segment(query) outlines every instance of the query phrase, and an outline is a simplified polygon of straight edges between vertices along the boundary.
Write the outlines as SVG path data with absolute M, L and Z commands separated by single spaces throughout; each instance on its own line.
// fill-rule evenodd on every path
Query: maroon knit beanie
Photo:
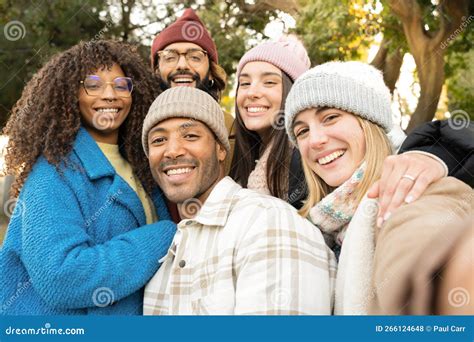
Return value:
M 216 63 L 218 63 L 218 56 L 216 46 L 209 33 L 200 19 L 192 9 L 186 9 L 181 17 L 175 22 L 166 28 L 157 35 L 154 40 L 151 49 L 151 60 L 152 68 L 154 68 L 156 61 L 156 53 L 172 43 L 181 42 L 188 42 L 197 44 L 207 52 L 210 59 Z

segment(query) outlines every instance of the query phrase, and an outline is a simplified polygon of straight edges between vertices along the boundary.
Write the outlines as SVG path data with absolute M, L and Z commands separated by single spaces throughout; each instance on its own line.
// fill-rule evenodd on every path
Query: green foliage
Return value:
M 381 1 L 383 8 L 382 12 L 380 14 L 383 19 L 383 22 L 381 26 L 381 31 L 383 34 L 385 39 L 391 43 L 388 46 L 390 53 L 399 48 L 401 49 L 402 53 L 409 52 L 408 44 L 407 43 L 400 20 L 394 15 L 392 11 L 388 5 L 388 1 Z
M 24 86 L 34 73 L 39 68 L 54 54 L 64 50 L 75 44 L 81 39 L 92 39 L 105 25 L 104 21 L 99 18 L 99 12 L 103 1 L 93 0 L 85 2 L 80 0 L 40 1 L 21 0 L 11 1 L 0 1 L 0 66 L 3 71 L 3 80 L 0 86 L 0 123 L 2 127 L 6 121 L 10 109 L 19 97 Z
M 301 37 L 307 48 L 313 65 L 315 65 L 332 60 L 347 60 L 360 59 L 362 55 L 366 52 L 367 48 L 373 41 L 374 37 L 381 29 L 381 25 L 382 21 L 380 16 L 375 10 L 376 2 L 358 1 L 342 0 L 344 1 L 330 0 L 317 0 L 310 1 L 302 7 L 300 13 L 294 32 Z
M 448 95 L 449 100 L 448 105 L 449 111 L 460 110 L 467 112 L 471 120 L 474 120 L 474 67 L 473 69 L 474 61 L 474 51 L 470 50 L 469 52 L 461 53 L 456 53 L 455 58 L 464 61 L 458 65 L 462 66 L 454 70 L 451 76 L 447 81 Z M 454 53 L 452 57 L 454 58 Z

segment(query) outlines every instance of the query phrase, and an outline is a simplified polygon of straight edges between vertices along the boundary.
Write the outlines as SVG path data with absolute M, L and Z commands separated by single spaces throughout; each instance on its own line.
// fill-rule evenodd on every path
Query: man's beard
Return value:
M 182 70 L 184 71 L 178 71 L 169 75 L 166 80 L 162 79 L 160 75 L 158 74 L 160 90 L 164 91 L 171 88 L 172 79 L 179 75 L 187 75 L 191 76 L 196 83 L 196 88 L 204 91 L 214 97 L 212 89 L 214 82 L 210 80 L 209 76 L 210 76 L 209 70 L 206 75 L 202 81 L 198 73 L 192 73 L 188 71 Z

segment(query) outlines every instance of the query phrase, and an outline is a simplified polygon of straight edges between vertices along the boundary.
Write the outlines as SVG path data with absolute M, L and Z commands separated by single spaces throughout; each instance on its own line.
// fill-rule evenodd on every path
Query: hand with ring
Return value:
M 446 170 L 440 161 L 421 153 L 412 152 L 404 154 L 390 156 L 385 159 L 382 171 L 381 177 L 377 182 L 373 184 L 368 193 L 369 198 L 379 198 L 379 210 L 377 218 L 377 226 L 380 227 L 401 204 L 413 202 L 420 197 L 430 184 L 446 176 Z

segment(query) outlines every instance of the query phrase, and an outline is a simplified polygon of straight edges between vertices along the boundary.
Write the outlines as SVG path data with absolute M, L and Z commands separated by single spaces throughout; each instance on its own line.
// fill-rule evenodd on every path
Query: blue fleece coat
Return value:
M 136 193 L 116 172 L 87 131 L 81 127 L 74 143 L 72 152 L 67 156 L 67 164 L 61 167 L 62 174 L 42 156 L 37 160 L 22 189 L 8 228 L 4 243 L 0 252 L 0 309 L 2 314 L 41 315 L 89 314 L 104 315 L 142 315 L 143 287 L 159 268 L 159 260 L 166 254 L 175 232 L 176 228 L 170 217 L 161 191 L 156 190 L 152 196 L 160 221 L 147 226 L 143 207 Z

